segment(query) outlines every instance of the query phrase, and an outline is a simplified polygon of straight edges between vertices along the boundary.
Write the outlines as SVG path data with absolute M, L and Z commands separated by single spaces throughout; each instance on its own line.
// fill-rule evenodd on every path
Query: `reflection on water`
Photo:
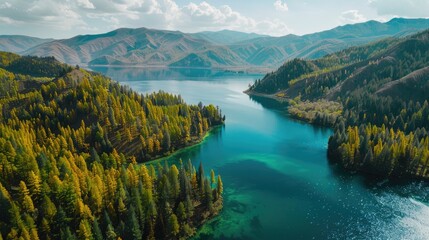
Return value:
M 286 111 L 288 105 L 287 102 L 281 102 L 277 101 L 274 99 L 261 97 L 259 96 L 249 96 L 249 99 L 257 103 L 261 104 L 264 108 L 276 110 Z
M 105 68 L 100 71 L 140 92 L 145 93 L 161 90 L 179 94 L 189 103 L 212 103 L 220 107 L 227 118 L 225 126 L 214 129 L 202 143 L 178 152 L 162 160 L 177 163 L 181 160 L 191 159 L 196 166 L 202 161 L 207 169 L 211 168 L 221 175 L 224 183 L 224 209 L 220 215 L 203 226 L 194 239 L 429 239 L 429 187 L 427 183 L 417 182 L 392 182 L 384 180 L 364 178 L 356 174 L 345 173 L 328 163 L 326 153 L 328 139 L 332 132 L 330 129 L 317 127 L 290 119 L 286 113 L 287 105 L 278 103 L 272 100 L 248 96 L 242 93 L 250 83 L 262 76 L 254 75 L 234 74 L 210 70 L 170 69 Z
M 223 79 L 226 77 L 243 77 L 247 78 L 250 76 L 254 76 L 260 78 L 261 74 L 247 74 L 229 71 L 211 69 L 199 68 L 192 69 L 188 68 L 151 68 L 127 67 L 110 67 L 98 66 L 96 67 L 91 67 L 90 70 L 102 73 L 118 81 L 128 81 L 167 80 L 199 80 L 203 79 L 205 80 L 210 79 L 212 80 Z

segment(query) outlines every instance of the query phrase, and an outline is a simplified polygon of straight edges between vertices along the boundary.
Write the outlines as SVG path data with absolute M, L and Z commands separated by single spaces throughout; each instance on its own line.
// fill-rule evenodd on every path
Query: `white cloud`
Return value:
M 350 10 L 342 12 L 342 13 L 340 17 L 341 21 L 345 23 L 358 23 L 367 21 L 367 18 L 363 15 L 357 10 Z
M 266 20 L 258 21 L 253 18 L 245 16 L 239 12 L 233 10 L 230 6 L 226 5 L 216 7 L 206 2 L 203 2 L 199 4 L 191 3 L 184 7 L 182 10 L 183 17 L 179 28 L 194 32 L 204 30 L 219 30 L 227 28 L 233 30 L 251 32 L 255 32 L 263 34 L 284 35 L 290 33 L 290 29 L 283 23 L 279 20 Z
M 189 26 L 191 22 L 195 24 L 199 27 L 203 27 L 206 26 L 212 28 L 220 27 L 221 28 L 229 26 L 237 27 L 239 26 L 254 25 L 255 20 L 248 18 L 233 10 L 229 6 L 225 5 L 218 8 L 207 3 L 208 2 L 203 2 L 199 4 L 191 3 L 186 6 L 182 9 L 183 14 L 187 17 L 186 22 L 181 23 Z
M 0 23 L 12 24 L 17 22 L 12 19 L 8 17 L 0 17 Z
M 16 0 L 0 4 L 0 29 L 9 28 L 15 34 L 29 34 L 28 31 L 37 32 L 44 38 L 44 33 L 51 34 L 47 37 L 61 37 L 87 33 L 98 33 L 110 31 L 116 28 L 123 27 L 137 28 L 144 27 L 161 29 L 178 30 L 186 32 L 195 32 L 199 31 L 228 29 L 242 31 L 276 35 L 286 35 L 291 31 L 282 21 L 274 19 L 264 20 L 257 20 L 252 17 L 246 16 L 228 5 L 216 6 L 204 1 L 200 3 L 191 2 L 180 7 L 175 0 L 60 0 Z M 287 9 L 287 4 L 279 1 L 278 6 L 283 10 Z
M 9 2 L 5 2 L 5 3 L 0 4 L 0 9 L 9 8 L 12 6 Z
M 78 7 L 79 6 L 80 6 L 84 8 L 90 9 L 94 9 L 95 7 L 91 1 L 89 0 L 77 0 Z
M 379 15 L 397 16 L 406 17 L 422 17 L 426 18 L 429 17 L 429 0 L 368 0 L 369 5 L 375 9 Z
M 274 6 L 276 10 L 285 12 L 289 10 L 288 6 L 286 2 L 282 2 L 282 0 L 276 0 L 273 5 L 274 5 Z

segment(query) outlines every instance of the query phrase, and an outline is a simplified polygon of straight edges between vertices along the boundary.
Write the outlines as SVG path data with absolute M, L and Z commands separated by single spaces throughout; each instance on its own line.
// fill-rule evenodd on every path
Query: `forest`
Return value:
M 247 92 L 252 93 L 274 94 L 289 100 L 289 114 L 316 124 L 333 126 L 335 132 L 328 142 L 328 156 L 331 161 L 346 169 L 368 173 L 378 176 L 393 177 L 408 177 L 429 178 L 428 168 L 429 162 L 429 137 L 427 131 L 429 127 L 428 91 L 429 87 L 429 30 L 411 36 L 400 38 L 390 38 L 363 46 L 349 48 L 316 60 L 307 60 L 297 59 L 287 62 L 275 72 L 267 74 L 263 79 L 255 81 Z
M 0 59 L 0 172 L 0 239 L 178 239 L 190 237 L 203 222 L 218 214 L 222 207 L 223 184 L 220 176 L 211 171 L 206 175 L 201 163 L 196 171 L 190 160 L 175 165 L 142 163 L 171 153 L 178 149 L 199 142 L 211 128 L 223 124 L 225 119 L 220 109 L 212 105 L 187 105 L 181 97 L 162 92 L 143 95 L 117 83 L 102 75 L 62 64 L 51 58 L 23 57 L 1 51 Z

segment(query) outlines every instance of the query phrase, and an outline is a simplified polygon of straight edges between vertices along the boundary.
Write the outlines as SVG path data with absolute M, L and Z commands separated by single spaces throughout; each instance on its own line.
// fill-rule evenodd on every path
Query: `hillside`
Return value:
M 0 35 L 0 51 L 12 52 L 19 53 L 24 51 L 41 44 L 48 42 L 53 41 L 53 39 L 42 39 L 33 37 L 17 35 Z
M 397 37 L 404 36 L 424 30 L 429 28 L 429 19 L 410 19 L 396 18 L 386 23 L 382 23 L 375 21 L 371 21 L 363 23 L 353 24 L 337 27 L 333 29 L 317 33 L 310 34 L 302 36 L 288 35 L 281 37 L 264 37 L 247 41 L 232 45 L 230 48 L 249 63 L 255 65 L 267 65 L 271 64 L 279 66 L 287 59 L 301 58 L 310 59 L 316 59 L 324 56 L 352 46 L 356 46 L 368 43 L 388 37 Z
M 397 18 L 385 23 L 373 21 L 368 22 L 342 26 L 322 32 L 302 36 L 290 35 L 280 37 L 260 36 L 253 34 L 241 33 L 232 31 L 206 32 L 189 34 L 176 31 L 166 31 L 142 28 L 134 29 L 120 29 L 103 34 L 77 36 L 69 39 L 57 40 L 38 45 L 21 53 L 25 55 L 53 56 L 62 62 L 71 64 L 106 65 L 136 65 L 190 67 L 204 67 L 217 68 L 240 67 L 244 68 L 259 67 L 278 67 L 287 59 L 300 58 L 315 59 L 351 46 L 362 45 L 381 38 L 404 36 L 429 28 L 429 19 L 401 19 Z
M 331 160 L 348 169 L 357 170 L 385 176 L 408 176 L 429 178 L 428 166 L 429 138 L 427 131 L 429 127 L 429 98 L 427 94 L 429 83 L 429 30 L 405 38 L 384 40 L 360 47 L 353 47 L 316 60 L 303 60 L 297 59 L 285 63 L 278 71 L 266 75 L 263 79 L 259 80 L 248 90 L 249 94 L 265 94 L 288 99 L 290 103 L 289 112 L 296 117 L 318 124 L 335 126 L 335 133 L 329 141 L 328 154 Z
M 202 65 L 195 65 L 202 67 L 209 65 L 214 67 L 218 66 L 241 65 L 245 63 L 233 53 L 226 46 L 215 46 L 205 40 L 194 38 L 189 35 L 180 32 L 155 30 L 143 28 L 137 29 L 120 29 L 104 34 L 79 36 L 69 39 L 56 41 L 40 45 L 24 52 L 24 54 L 43 56 L 53 56 L 60 61 L 72 64 L 107 65 L 135 65 L 164 66 L 182 62 L 185 67 L 189 56 L 196 55 L 209 63 Z
M 252 33 L 245 33 L 236 31 L 228 30 L 223 30 L 219 31 L 208 31 L 189 34 L 193 37 L 198 39 L 202 39 L 217 45 L 229 45 L 240 42 L 254 39 L 262 37 L 268 37 L 267 35 L 263 35 Z
M 153 158 L 166 155 L 180 148 L 199 141 L 210 128 L 223 123 L 224 119 L 219 114 L 220 110 L 211 105 L 187 105 L 180 97 L 163 92 L 141 95 L 101 75 L 65 65 L 51 58 L 21 57 L 10 53 L 0 52 L 0 110 L 0 206 L 3 212 L 0 217 L 0 239 L 117 239 L 176 239 L 190 237 L 202 223 L 217 214 L 222 207 L 222 180 L 212 172 L 212 179 L 207 179 L 202 166 L 196 172 L 190 161 L 179 165 L 158 164 L 157 169 L 152 165 L 136 164 Z M 44 65 L 53 71 L 39 71 Z

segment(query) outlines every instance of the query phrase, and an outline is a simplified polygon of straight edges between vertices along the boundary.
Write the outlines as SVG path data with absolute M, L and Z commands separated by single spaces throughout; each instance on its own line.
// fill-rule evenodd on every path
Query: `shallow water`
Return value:
M 252 81 L 263 76 L 255 75 L 235 74 L 208 70 L 174 69 L 110 68 L 100 68 L 92 69 L 101 72 L 139 92 L 146 93 L 161 90 L 181 95 L 188 103 L 196 104 L 200 101 L 206 104 L 212 103 L 219 106 L 227 118 L 225 126 L 214 129 L 203 143 L 179 152 L 167 158 L 169 162 L 191 159 L 196 166 L 201 160 L 206 170 L 213 168 L 217 174 L 221 174 L 224 184 L 224 209 L 220 215 L 202 227 L 194 239 L 429 239 L 429 184 L 419 182 L 405 183 L 392 183 L 388 181 L 367 180 L 360 176 L 342 172 L 329 164 L 326 157 L 327 142 L 332 130 L 314 126 L 290 119 L 284 111 L 285 106 L 266 99 L 252 98 L 242 93 Z

